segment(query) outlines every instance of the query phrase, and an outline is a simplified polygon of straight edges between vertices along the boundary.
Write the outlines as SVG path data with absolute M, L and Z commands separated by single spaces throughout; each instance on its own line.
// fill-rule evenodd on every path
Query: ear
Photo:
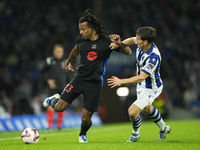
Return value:
M 96 31 L 92 28 L 91 27 L 92 32 L 94 32 Z
M 148 43 L 147 39 L 146 41 L 145 39 L 144 44 L 147 45 Z
M 92 32 L 96 35 L 97 34 L 95 30 L 91 28 Z

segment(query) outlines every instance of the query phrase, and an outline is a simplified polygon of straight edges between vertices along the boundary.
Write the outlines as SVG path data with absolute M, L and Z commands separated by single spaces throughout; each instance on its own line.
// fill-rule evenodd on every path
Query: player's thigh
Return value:
M 94 112 L 98 111 L 100 100 L 101 91 L 102 85 L 101 81 L 96 81 L 92 82 L 88 82 L 86 83 L 83 95 L 84 97 L 84 108 L 89 111 L 92 112 Z
M 152 101 L 149 96 L 149 93 L 145 91 L 140 91 L 142 92 L 138 95 L 136 101 L 132 104 L 134 104 L 140 108 L 140 110 L 143 110 L 144 108 L 152 103 Z
M 157 89 L 141 89 L 141 90 L 137 92 L 137 100 L 133 103 L 136 105 L 142 110 L 147 106 L 151 105 L 155 99 L 159 96 L 162 91 L 162 87 L 161 87 Z
M 81 93 L 82 91 L 81 92 L 80 87 L 82 87 L 81 83 L 78 82 L 74 79 L 66 86 L 61 94 L 60 99 L 61 99 L 66 102 L 70 104 L 72 103 L 74 99 L 78 97 Z

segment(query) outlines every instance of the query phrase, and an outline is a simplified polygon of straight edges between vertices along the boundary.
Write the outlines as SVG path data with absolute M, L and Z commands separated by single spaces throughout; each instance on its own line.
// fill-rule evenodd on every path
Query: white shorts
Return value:
M 163 87 L 163 86 L 162 84 L 159 88 L 155 89 L 151 89 L 143 88 L 139 85 L 137 85 L 137 100 L 133 103 L 137 106 L 142 110 L 147 106 L 151 105 L 156 98 L 161 94 Z

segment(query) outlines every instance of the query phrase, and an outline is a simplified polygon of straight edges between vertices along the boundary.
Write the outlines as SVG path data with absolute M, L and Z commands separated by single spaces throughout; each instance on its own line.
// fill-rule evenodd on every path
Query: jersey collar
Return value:
M 143 53 L 147 53 L 149 55 L 153 50 L 153 49 L 155 46 L 154 42 L 152 42 L 152 44 L 151 48 L 147 51 Z

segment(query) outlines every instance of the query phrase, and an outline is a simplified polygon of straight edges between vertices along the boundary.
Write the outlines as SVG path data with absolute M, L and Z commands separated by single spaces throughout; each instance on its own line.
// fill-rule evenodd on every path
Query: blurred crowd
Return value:
M 199 100 L 200 96 L 200 54 L 199 50 L 200 46 L 200 1 L 196 0 L 161 0 L 95 0 L 91 1 L 87 0 L 82 1 L 78 0 L 57 0 L 59 1 L 31 0 L 27 1 L 23 0 L 2 0 L 0 3 L 0 91 L 0 118 L 2 114 L 6 115 L 37 114 L 42 112 L 41 101 L 48 95 L 47 86 L 39 77 L 38 71 L 46 57 L 51 56 L 53 45 L 57 43 L 63 44 L 65 49 L 65 57 L 67 57 L 75 44 L 75 40 L 79 33 L 78 26 L 78 20 L 87 8 L 91 8 L 94 14 L 99 17 L 106 26 L 107 34 L 114 33 L 121 35 L 121 38 L 124 39 L 135 35 L 137 29 L 142 26 L 151 26 L 157 28 L 157 37 L 155 42 L 162 54 L 161 74 L 164 84 L 164 91 L 168 96 L 169 101 L 176 107 L 190 108 L 190 103 Z

